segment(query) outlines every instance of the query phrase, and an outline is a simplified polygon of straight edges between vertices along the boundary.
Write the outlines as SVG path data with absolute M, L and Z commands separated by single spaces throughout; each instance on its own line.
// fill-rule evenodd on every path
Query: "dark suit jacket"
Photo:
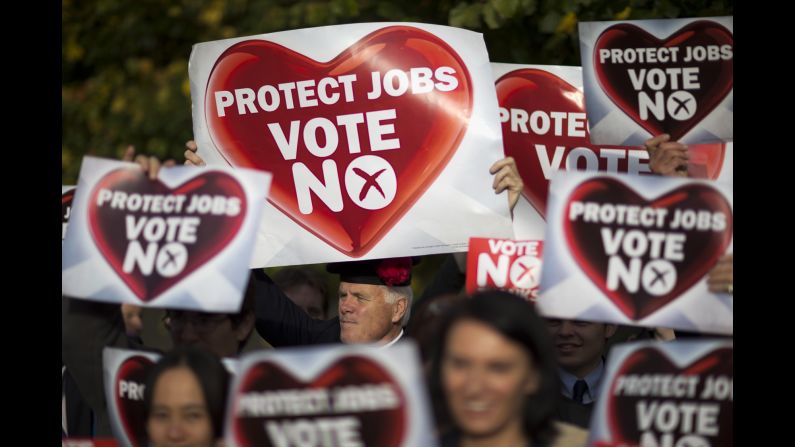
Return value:
M 580 404 L 562 395 L 561 395 L 559 400 L 557 416 L 557 420 L 575 425 L 583 428 L 587 430 L 589 427 L 591 415 L 595 404 L 592 402 L 588 404 Z
M 335 343 L 340 343 L 340 323 L 338 317 L 328 320 L 320 320 L 312 319 L 305 311 L 295 304 L 283 293 L 263 270 L 257 269 L 254 274 L 256 300 L 256 329 L 260 336 L 275 347 Z
M 77 386 L 79 393 L 95 413 L 95 437 L 113 437 L 107 411 L 103 381 L 102 352 L 105 346 L 120 348 L 151 351 L 127 336 L 124 329 L 123 318 L 118 305 L 63 297 L 62 302 L 62 359 Z
M 64 406 L 63 410 L 66 416 L 66 432 L 62 435 L 74 438 L 87 438 L 93 436 L 92 425 L 93 414 L 91 409 L 83 398 L 76 383 L 68 369 L 64 370 L 62 384 L 62 397 L 64 400 Z

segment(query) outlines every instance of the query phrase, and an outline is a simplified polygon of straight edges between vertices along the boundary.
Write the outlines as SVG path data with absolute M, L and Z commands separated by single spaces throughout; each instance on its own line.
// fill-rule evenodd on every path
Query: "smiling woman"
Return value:
M 437 421 L 451 428 L 442 435 L 442 447 L 487 445 L 491 447 L 508 446 L 573 446 L 585 444 L 585 432 L 553 422 L 558 399 L 558 388 L 555 358 L 552 343 L 542 321 L 526 301 L 510 293 L 498 291 L 490 291 L 476 294 L 470 299 L 462 301 L 448 313 L 442 323 L 439 344 L 433 357 L 431 388 L 437 408 Z
M 213 447 L 223 435 L 223 421 L 229 378 L 229 374 L 218 358 L 207 352 L 194 347 L 184 347 L 173 350 L 160 359 L 151 372 L 145 386 L 144 395 L 146 429 L 149 445 L 153 447 L 180 445 L 188 445 L 200 447 Z

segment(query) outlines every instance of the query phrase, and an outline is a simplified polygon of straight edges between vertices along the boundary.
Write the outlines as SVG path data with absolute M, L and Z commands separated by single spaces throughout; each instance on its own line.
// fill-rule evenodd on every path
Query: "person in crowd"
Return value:
M 121 306 L 121 310 L 124 322 L 126 334 L 130 337 L 137 338 L 140 342 L 140 338 L 143 331 L 142 308 L 143 307 L 128 303 L 123 303 Z
M 317 271 L 310 267 L 306 266 L 287 266 L 281 268 L 272 276 L 275 283 L 293 302 L 304 310 L 312 319 L 327 320 L 329 295 L 325 278 Z
M 557 416 L 560 421 L 566 422 L 588 429 L 591 416 L 605 370 L 605 356 L 608 339 L 614 335 L 618 325 L 575 320 L 554 319 L 550 318 L 545 321 L 554 345 L 558 363 L 559 388 L 561 396 Z
M 154 366 L 148 375 L 144 391 L 144 418 L 146 425 L 147 446 L 156 447 L 189 446 L 199 447 L 214 447 L 222 444 L 225 410 L 230 379 L 230 374 L 218 358 L 205 350 L 192 346 L 183 346 L 166 353 Z
M 401 338 L 410 313 L 413 292 L 410 286 L 412 261 L 408 258 L 397 258 L 329 264 L 327 270 L 340 275 L 338 317 L 324 321 L 308 318 L 264 272 L 258 271 L 255 275 L 258 291 L 256 328 L 260 336 L 276 347 L 337 342 L 350 343 L 373 343 L 384 346 L 390 346 Z M 496 194 L 506 191 L 511 211 L 519 198 L 523 185 L 514 160 L 509 157 L 493 163 L 489 171 L 494 176 L 493 187 Z M 206 166 L 204 160 L 196 153 L 198 148 L 194 141 L 186 142 L 185 165 Z
M 459 301 L 468 298 L 463 294 L 444 293 L 446 294 L 433 295 L 423 299 L 412 310 L 412 317 L 406 328 L 406 336 L 416 341 L 419 349 L 424 369 L 429 373 L 430 372 L 432 351 L 439 334 L 441 320 L 441 316 Z
M 328 264 L 327 271 L 340 275 L 338 316 L 328 320 L 313 319 L 291 301 L 281 289 L 261 270 L 256 270 L 254 275 L 257 299 L 256 304 L 256 328 L 261 337 L 275 347 L 329 343 L 372 343 L 389 347 L 403 337 L 403 325 L 408 321 L 413 292 L 410 286 L 412 261 L 409 257 Z
M 570 425 L 554 421 L 559 392 L 554 348 L 546 327 L 531 305 L 522 298 L 507 292 L 493 290 L 474 294 L 470 299 L 459 300 L 442 318 L 438 340 L 432 356 L 430 387 L 438 422 L 441 428 L 441 443 L 443 447 L 464 446 L 470 447 L 567 446 L 585 445 L 586 432 Z

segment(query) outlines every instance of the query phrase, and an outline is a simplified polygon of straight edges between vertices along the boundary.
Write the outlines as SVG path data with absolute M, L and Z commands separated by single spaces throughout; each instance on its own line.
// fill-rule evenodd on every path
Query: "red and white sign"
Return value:
M 597 447 L 652 446 L 719 446 L 732 447 L 733 441 L 733 341 L 702 340 L 696 341 L 677 341 L 663 343 L 650 341 L 622 344 L 612 347 L 591 421 L 588 446 Z
M 238 310 L 249 275 L 248 264 L 253 249 L 252 242 L 260 223 L 261 210 L 270 180 L 270 174 L 253 170 L 205 169 L 182 167 L 162 169 L 157 180 L 150 180 L 138 165 L 86 157 L 83 163 L 73 209 L 80 211 L 71 215 L 69 237 L 64 242 L 62 269 L 62 291 L 67 296 L 110 302 L 126 302 L 144 306 L 180 308 L 220 312 L 234 312 Z
M 540 280 L 541 260 L 543 245 L 543 241 L 524 241 L 505 239 L 471 238 L 469 242 L 469 250 L 467 260 L 466 291 L 471 294 L 484 289 L 499 289 L 508 291 L 524 297 L 530 301 L 535 301 Z
M 622 22 L 583 22 L 579 24 L 580 43 L 588 117 L 593 142 L 599 144 L 641 144 L 651 136 L 667 133 L 673 139 L 687 144 L 733 139 L 733 17 L 712 17 L 706 18 L 628 21 Z
M 195 44 L 190 61 L 194 132 L 200 155 L 208 164 L 258 168 L 273 171 L 273 182 L 265 213 L 268 224 L 260 230 L 252 267 L 300 264 L 464 251 L 470 233 L 511 238 L 510 219 L 504 196 L 494 196 L 488 168 L 503 155 L 487 52 L 481 34 L 437 25 L 374 23 L 315 28 Z
M 146 447 L 146 422 L 144 416 L 144 392 L 147 375 L 160 356 L 154 353 L 111 348 L 104 348 L 103 353 L 103 375 L 107 407 L 114 435 L 121 445 L 125 447 Z
M 432 417 L 425 389 L 416 346 L 410 341 L 404 341 L 385 349 L 369 346 L 344 345 L 251 352 L 240 360 L 240 372 L 234 381 L 227 410 L 226 445 L 230 447 L 357 445 L 393 447 L 402 446 L 435 446 Z
M 553 172 L 559 170 L 578 170 L 638 174 L 649 174 L 648 154 L 643 146 L 616 146 L 591 144 L 585 113 L 585 100 L 582 90 L 582 71 L 579 67 L 504 64 L 492 63 L 500 111 L 505 154 L 514 158 L 524 185 L 523 194 L 514 211 L 514 232 L 517 239 L 543 239 L 549 179 Z M 715 142 L 689 146 L 690 178 L 706 178 L 732 182 L 732 143 Z
M 69 219 L 71 215 L 71 208 L 73 199 L 75 192 L 75 186 L 71 185 L 62 185 L 62 239 L 64 239 L 66 234 Z
M 559 172 L 553 178 L 550 190 L 550 202 L 540 294 L 537 303 L 542 314 L 556 318 L 577 319 L 732 334 L 732 296 L 709 293 L 706 283 L 707 275 L 721 257 L 732 252 L 733 230 L 733 203 L 731 185 L 714 182 L 661 177 L 592 173 Z

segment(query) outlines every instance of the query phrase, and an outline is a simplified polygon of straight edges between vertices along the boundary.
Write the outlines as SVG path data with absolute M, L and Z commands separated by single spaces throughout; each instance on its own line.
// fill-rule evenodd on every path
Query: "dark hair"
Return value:
M 208 351 L 192 346 L 180 346 L 167 353 L 159 360 L 148 374 L 144 392 L 144 420 L 148 422 L 151 412 L 155 385 L 164 372 L 177 368 L 184 367 L 190 370 L 195 376 L 201 388 L 212 425 L 214 438 L 218 439 L 223 437 L 223 431 L 225 411 L 230 375 L 220 359 Z
M 502 291 L 492 290 L 474 294 L 471 298 L 459 302 L 444 316 L 440 327 L 439 338 L 434 350 L 430 382 L 431 393 L 435 407 L 436 417 L 440 427 L 455 426 L 450 416 L 442 385 L 441 366 L 450 330 L 457 323 L 463 320 L 473 320 L 485 324 L 507 338 L 519 344 L 525 349 L 540 377 L 540 384 L 537 392 L 527 397 L 524 407 L 523 424 L 525 435 L 534 443 L 550 443 L 557 432 L 553 424 L 559 397 L 559 382 L 554 347 L 546 326 L 534 309 L 533 305 L 517 295 Z
M 405 329 L 406 336 L 415 340 L 419 348 L 423 365 L 430 361 L 436 341 L 438 337 L 442 320 L 441 316 L 446 314 L 446 312 L 460 300 L 468 299 L 465 295 L 445 294 L 441 294 L 422 299 L 417 305 Z
M 319 272 L 311 267 L 301 266 L 288 266 L 279 269 L 273 276 L 273 282 L 283 291 L 302 285 L 306 285 L 318 291 L 323 298 L 322 309 L 325 316 L 328 312 L 328 307 L 329 293 L 326 278 Z

